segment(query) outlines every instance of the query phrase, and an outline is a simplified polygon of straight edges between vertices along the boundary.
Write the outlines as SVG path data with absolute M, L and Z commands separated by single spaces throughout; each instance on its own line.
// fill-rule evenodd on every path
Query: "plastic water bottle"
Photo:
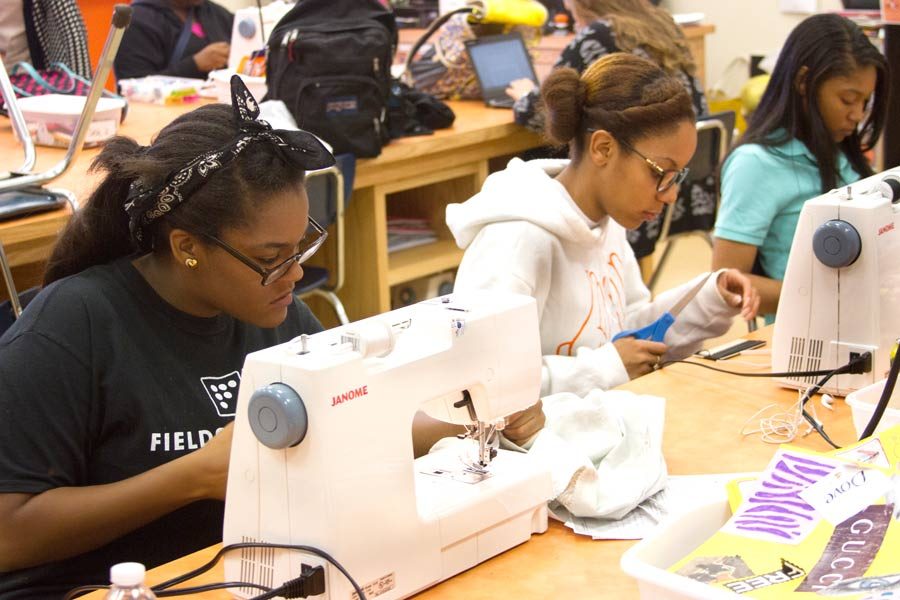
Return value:
M 110 577 L 111 585 L 105 600 L 155 600 L 156 596 L 150 588 L 144 585 L 145 569 L 144 564 L 133 562 L 115 564 L 110 570 Z

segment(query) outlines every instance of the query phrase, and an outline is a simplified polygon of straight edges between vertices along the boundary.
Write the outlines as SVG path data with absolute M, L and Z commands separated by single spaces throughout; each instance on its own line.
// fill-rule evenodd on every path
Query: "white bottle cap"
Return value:
M 119 586 L 136 586 L 143 583 L 145 574 L 145 568 L 143 564 L 135 562 L 126 562 L 114 565 L 110 569 L 110 580 L 112 584 Z

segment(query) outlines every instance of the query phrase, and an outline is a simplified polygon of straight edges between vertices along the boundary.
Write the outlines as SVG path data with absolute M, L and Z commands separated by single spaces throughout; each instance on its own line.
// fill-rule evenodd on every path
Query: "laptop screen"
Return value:
M 486 36 L 467 42 L 468 52 L 482 88 L 482 93 L 486 95 L 495 90 L 505 90 L 511 81 L 524 78 L 528 78 L 537 83 L 530 57 L 525 47 L 521 36 L 517 34 Z

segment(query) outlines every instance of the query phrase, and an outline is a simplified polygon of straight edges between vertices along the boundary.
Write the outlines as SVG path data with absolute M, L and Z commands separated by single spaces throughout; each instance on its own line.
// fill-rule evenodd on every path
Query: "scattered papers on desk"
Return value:
M 387 222 L 388 244 L 388 251 L 392 252 L 417 246 L 437 242 L 437 235 L 431 228 L 426 218 L 408 218 L 388 217 Z
M 743 499 L 731 518 L 709 539 L 671 567 L 670 571 L 716 588 L 756 598 L 770 598 L 839 596 L 861 600 L 895 597 L 900 588 L 900 525 L 897 520 L 900 497 L 900 426 L 896 426 L 860 443 L 835 452 L 819 453 L 786 445 L 780 447 L 766 469 L 742 495 Z
M 578 517 L 573 516 L 562 507 L 551 511 L 552 515 L 563 522 L 577 534 L 589 536 L 596 540 L 617 539 L 621 540 L 642 539 L 647 535 L 665 518 L 679 514 L 707 501 L 724 500 L 726 496 L 726 485 L 737 478 L 755 478 L 759 473 L 735 473 L 703 475 L 669 476 L 666 488 L 647 499 L 623 518 L 618 520 Z

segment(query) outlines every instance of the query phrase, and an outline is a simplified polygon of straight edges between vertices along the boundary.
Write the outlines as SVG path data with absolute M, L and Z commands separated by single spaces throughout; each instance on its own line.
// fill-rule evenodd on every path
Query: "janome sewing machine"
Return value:
M 549 471 L 528 455 L 497 449 L 494 442 L 506 416 L 535 404 L 540 393 L 541 357 L 536 307 L 533 298 L 518 295 L 480 293 L 440 297 L 251 354 L 244 365 L 238 402 L 227 490 L 224 543 L 259 541 L 316 546 L 337 559 L 367 592 L 367 597 L 388 600 L 407 597 L 523 542 L 547 528 L 546 502 L 552 494 Z M 301 563 L 326 566 L 326 598 L 349 600 L 354 592 L 344 575 L 314 555 L 298 552 L 249 550 L 226 557 L 226 579 L 275 586 L 300 575 Z M 450 447 L 413 460 L 412 423 L 418 409 L 442 421 L 468 426 L 466 437 Z
M 843 395 L 884 378 L 889 366 L 889 354 L 894 341 L 900 334 L 900 235 L 898 218 L 900 195 L 900 168 L 895 168 L 808 200 L 802 210 L 793 241 L 778 308 L 773 339 L 773 367 L 774 371 L 831 370 L 847 363 L 853 354 L 872 351 L 874 369 L 859 375 L 844 374 L 833 377 L 823 391 Z M 786 386 L 804 388 L 822 377 L 797 377 L 779 380 Z

